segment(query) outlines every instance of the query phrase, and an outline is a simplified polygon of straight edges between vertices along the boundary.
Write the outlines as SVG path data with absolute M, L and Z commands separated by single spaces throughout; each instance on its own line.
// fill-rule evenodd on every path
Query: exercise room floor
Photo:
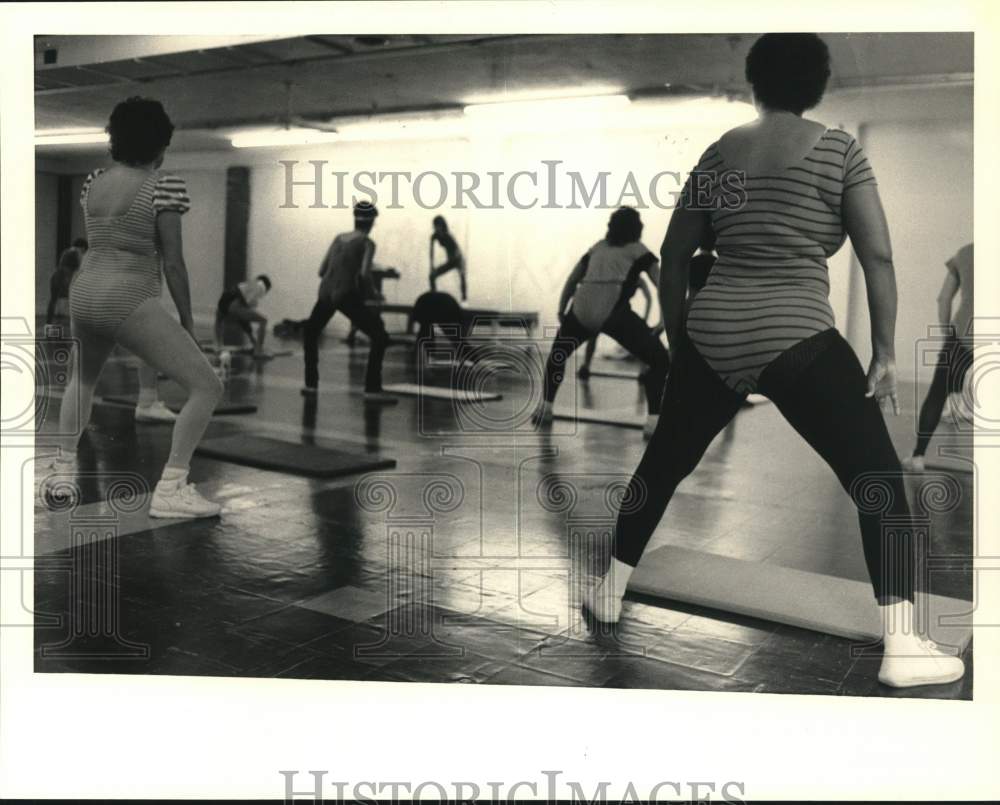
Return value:
M 131 408 L 99 403 L 80 446 L 80 497 L 74 509 L 56 512 L 35 498 L 36 562 L 34 597 L 36 672 L 160 674 L 644 688 L 970 699 L 973 687 L 971 644 L 964 656 L 969 672 L 955 685 L 897 691 L 877 683 L 879 652 L 837 637 L 693 606 L 627 600 L 621 624 L 604 634 L 588 630 L 575 606 L 582 577 L 604 571 L 592 562 L 602 531 L 613 525 L 614 489 L 626 481 L 644 449 L 640 430 L 558 422 L 550 434 L 536 434 L 527 422 L 535 380 L 516 366 L 484 380 L 484 387 L 502 392 L 502 401 L 470 406 L 405 396 L 393 407 L 365 406 L 358 395 L 367 351 L 363 344 L 352 350 L 328 335 L 321 356 L 321 392 L 317 401 L 300 398 L 301 343 L 287 342 L 294 355 L 257 363 L 236 357 L 226 398 L 256 403 L 257 415 L 215 417 L 207 435 L 245 432 L 393 457 L 399 465 L 360 482 L 362 475 L 324 482 L 195 457 L 190 478 L 208 495 L 226 503 L 222 518 L 191 522 L 148 521 L 140 498 L 120 497 L 115 511 L 105 499 L 156 479 L 168 453 L 170 426 L 135 424 Z M 771 404 L 744 409 L 680 489 L 649 548 L 668 544 L 855 579 L 866 579 L 854 510 L 832 474 L 782 420 Z M 956 558 L 953 572 L 934 573 L 934 593 L 970 600 L 973 475 L 954 473 L 964 496 L 958 509 L 932 517 L 933 551 Z M 594 378 L 587 384 L 566 381 L 559 400 L 582 407 L 642 409 L 641 386 L 629 380 Z M 106 369 L 97 394 L 135 393 L 135 375 L 127 357 L 115 357 Z M 418 381 L 408 348 L 394 345 L 386 356 L 385 383 Z M 903 416 L 892 425 L 899 450 L 909 449 L 916 390 L 903 389 Z M 50 454 L 60 400 L 55 393 L 43 408 L 37 455 Z M 70 549 L 71 531 L 94 532 L 104 538 Z M 440 368 L 424 379 L 445 384 L 450 370 Z M 618 371 L 634 365 L 602 361 Z M 57 353 L 48 351 L 51 377 Z

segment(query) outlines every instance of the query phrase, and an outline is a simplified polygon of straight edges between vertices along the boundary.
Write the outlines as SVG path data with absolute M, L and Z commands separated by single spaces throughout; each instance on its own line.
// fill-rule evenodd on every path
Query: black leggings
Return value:
M 913 456 L 923 456 L 938 425 L 949 393 L 961 392 L 966 375 L 972 363 L 973 353 L 956 338 L 950 337 L 944 346 L 939 356 L 930 387 L 920 410 L 918 425 L 918 439 Z
M 659 339 L 640 317 L 628 307 L 612 314 L 602 327 L 600 332 L 607 334 L 633 355 L 646 363 L 650 369 L 642 376 L 647 398 L 648 413 L 659 414 L 665 379 L 670 363 L 669 354 Z M 553 402 L 564 375 L 565 367 L 570 357 L 581 345 L 597 335 L 582 325 L 571 310 L 565 317 L 557 333 L 545 367 L 544 394 L 546 402 Z
M 318 384 L 318 342 L 320 334 L 335 313 L 340 311 L 369 338 L 371 343 L 368 359 L 365 382 L 365 391 L 381 391 L 382 364 L 389 337 L 379 314 L 367 306 L 359 293 L 352 293 L 335 303 L 325 296 L 318 299 L 304 328 L 305 386 L 315 388 Z
M 913 599 L 914 564 L 913 545 L 905 527 L 893 530 L 883 539 L 882 517 L 908 518 L 909 512 L 898 459 L 876 400 L 866 397 L 866 376 L 850 345 L 833 329 L 805 340 L 774 361 L 760 376 L 759 391 L 770 398 L 788 421 L 832 468 L 857 505 L 865 558 L 876 598 L 881 602 L 894 598 Z M 632 479 L 618 517 L 613 556 L 635 567 L 679 483 L 694 470 L 710 443 L 740 409 L 744 397 L 731 390 L 707 364 L 689 341 L 680 344 L 665 387 L 660 422 Z

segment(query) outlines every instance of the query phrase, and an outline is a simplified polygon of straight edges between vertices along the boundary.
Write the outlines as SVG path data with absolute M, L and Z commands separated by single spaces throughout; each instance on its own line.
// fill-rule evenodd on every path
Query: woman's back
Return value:
M 857 185 L 874 182 L 874 176 L 857 142 L 848 133 L 782 113 L 726 133 L 706 150 L 685 190 L 685 204 L 708 205 L 718 258 L 705 287 L 691 306 L 687 330 L 706 358 L 734 389 L 753 391 L 760 371 L 777 356 L 800 340 L 835 326 L 829 299 L 828 259 L 846 240 L 841 207 L 844 192 Z

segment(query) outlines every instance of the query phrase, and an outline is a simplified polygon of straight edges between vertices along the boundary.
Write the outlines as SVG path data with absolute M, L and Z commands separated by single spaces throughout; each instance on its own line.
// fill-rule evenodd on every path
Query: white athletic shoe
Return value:
M 648 414 L 643 430 L 643 436 L 645 440 L 650 440 L 652 437 L 658 425 L 659 419 L 659 414 Z
M 925 464 L 923 456 L 910 456 L 902 460 L 901 465 L 906 470 L 914 472 L 925 472 Z
M 905 650 L 898 650 L 892 655 L 884 655 L 878 676 L 879 681 L 886 685 L 901 688 L 925 685 L 948 684 L 956 681 L 964 675 L 964 663 L 957 657 L 946 653 L 932 641 L 924 639 L 914 639 Z
M 554 416 L 552 403 L 548 402 L 542 402 L 533 414 L 531 420 L 533 425 L 540 426 L 547 426 L 552 424 Z
M 71 458 L 60 457 L 51 459 L 45 466 L 44 470 L 46 474 L 40 485 L 40 491 L 43 496 L 58 495 L 60 485 L 66 484 L 71 478 L 75 479 L 78 467 L 77 459 L 75 455 Z
M 621 617 L 622 601 L 615 593 L 612 585 L 608 583 L 608 575 L 600 579 L 596 585 L 585 588 L 582 594 L 582 603 L 585 614 L 589 614 L 597 621 L 603 623 L 617 623 Z
M 186 482 L 186 477 L 175 481 L 161 479 L 155 489 L 151 500 L 148 516 L 152 518 L 179 519 L 192 519 L 212 517 L 220 514 L 222 508 L 220 504 L 207 500 L 198 493 L 194 485 Z
M 137 405 L 135 411 L 135 421 L 146 423 L 173 423 L 177 418 L 177 414 L 171 411 L 162 401 L 158 400 L 147 406 Z

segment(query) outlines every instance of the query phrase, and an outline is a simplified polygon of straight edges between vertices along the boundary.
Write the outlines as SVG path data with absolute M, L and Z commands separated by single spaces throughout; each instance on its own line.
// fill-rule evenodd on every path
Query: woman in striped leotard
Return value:
M 672 356 L 658 427 L 632 480 L 617 523 L 610 571 L 585 598 L 585 606 L 599 621 L 617 621 L 626 584 L 678 484 L 695 468 L 708 445 L 732 418 L 751 391 L 768 395 L 792 426 L 817 450 L 858 504 L 864 554 L 883 621 L 884 655 L 878 678 L 892 686 L 948 683 L 963 676 L 963 663 L 913 632 L 914 545 L 897 530 L 883 535 L 880 515 L 864 505 L 882 493 L 890 500 L 887 515 L 897 518 L 909 516 L 899 461 L 888 434 L 882 413 L 897 413 L 894 347 L 896 292 L 889 234 L 872 170 L 854 137 L 800 117 L 821 100 L 829 74 L 829 53 L 821 38 L 811 34 L 766 34 L 748 53 L 746 70 L 760 118 L 728 132 L 707 149 L 685 187 L 662 246 L 661 304 Z M 826 260 L 842 246 L 849 235 L 865 274 L 871 320 L 873 358 L 866 374 L 851 348 L 834 328 Z M 684 318 L 688 263 L 694 250 L 715 232 L 718 260 Z
M 159 102 L 133 97 L 115 107 L 107 127 L 113 166 L 88 175 L 80 198 L 90 247 L 69 292 L 72 333 L 78 344 L 77 369 L 68 383 L 60 411 L 61 452 L 53 467 L 61 475 L 75 473 L 77 442 L 91 415 L 94 389 L 105 362 L 117 343 L 176 381 L 190 393 L 175 423 L 169 459 L 151 498 L 149 514 L 153 517 L 184 518 L 215 516 L 220 506 L 201 497 L 187 479 L 190 460 L 223 390 L 221 384 L 194 338 L 189 283 L 182 252 L 181 216 L 190 207 L 183 180 L 159 170 L 174 127 Z M 159 302 L 163 274 L 180 316 L 179 325 Z

